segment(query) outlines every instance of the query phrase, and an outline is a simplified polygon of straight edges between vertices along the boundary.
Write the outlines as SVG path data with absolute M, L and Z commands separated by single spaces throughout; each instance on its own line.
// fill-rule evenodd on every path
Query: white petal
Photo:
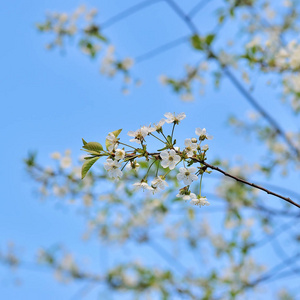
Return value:
M 160 153 L 160 157 L 163 159 L 168 159 L 169 158 L 169 154 L 167 150 L 165 150 Z
M 172 171 L 175 167 L 176 165 L 176 162 L 175 161 L 171 161 L 169 165 L 169 167 Z
M 163 160 L 161 161 L 161 165 L 163 168 L 167 168 L 169 165 L 169 161 L 167 160 Z
M 182 173 L 178 173 L 180 174 L 176 174 L 178 175 L 176 176 L 179 181 L 183 180 L 184 176 Z
M 169 113 L 165 113 L 164 115 L 166 118 L 170 118 L 169 119 L 174 117 L 173 113 L 167 112 Z
M 197 134 L 195 135 L 201 136 L 202 134 L 202 129 L 200 128 L 196 128 L 195 133 Z
M 176 155 L 175 154 L 174 159 L 175 164 L 176 164 L 181 160 L 180 156 Z
M 179 170 L 180 173 L 185 173 L 186 172 L 186 168 L 182 167 L 180 167 Z
M 175 150 L 173 149 L 172 148 L 169 152 L 170 156 L 175 156 L 176 154 Z
M 129 136 L 135 137 L 136 136 L 136 132 L 134 131 L 130 131 L 126 134 Z
M 185 113 L 181 113 L 177 115 L 177 119 L 182 120 L 186 117 Z

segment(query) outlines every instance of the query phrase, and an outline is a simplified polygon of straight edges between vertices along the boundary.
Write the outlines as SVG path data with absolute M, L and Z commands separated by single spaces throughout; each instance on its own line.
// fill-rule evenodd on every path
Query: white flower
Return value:
M 178 123 L 186 117 L 185 113 L 181 113 L 176 116 L 175 117 L 175 113 L 172 113 L 169 112 L 164 114 L 164 115 L 167 119 L 166 121 L 167 123 L 171 123 L 180 124 Z
M 198 198 L 199 197 L 191 199 L 191 204 L 196 205 L 201 207 L 202 206 L 208 206 L 211 204 L 207 201 L 206 197 L 202 197 Z
M 138 142 L 136 143 L 140 144 L 148 134 L 156 130 L 154 129 L 156 128 L 152 128 L 149 126 L 142 126 L 141 128 L 135 131 L 130 131 L 129 130 L 128 135 L 134 137 L 134 139 L 131 139 L 130 142 Z
M 68 156 L 66 156 L 62 158 L 60 162 L 60 165 L 63 169 L 68 168 L 70 167 L 72 163 L 72 159 Z
M 210 148 L 209 147 L 206 143 L 206 145 L 203 145 L 201 148 L 201 150 L 206 151 Z
M 154 178 L 152 182 L 151 181 L 151 185 L 155 190 L 159 189 L 164 190 L 167 185 L 168 187 L 168 183 L 161 177 L 163 176 L 159 176 L 155 178 Z
M 116 149 L 115 154 L 115 158 L 116 160 L 120 160 L 124 159 L 125 155 L 125 151 L 122 149 Z
M 107 139 L 109 145 L 108 147 L 108 151 L 111 152 L 117 147 L 118 143 L 118 139 L 111 131 L 106 138 L 106 141 Z
M 166 150 L 165 150 L 160 153 L 160 157 L 162 158 L 161 164 L 163 168 L 165 168 L 169 167 L 170 169 L 171 170 L 175 168 L 176 164 L 180 162 L 181 159 L 179 155 L 176 154 L 175 150 L 171 149 L 170 151 Z
M 122 172 L 119 168 L 123 165 L 121 163 L 116 160 L 108 159 L 107 160 L 105 164 L 104 162 L 104 167 L 108 172 L 108 174 L 111 178 L 119 180 L 118 179 L 122 176 Z
M 194 167 L 188 168 L 181 167 L 180 169 L 179 167 L 179 173 L 177 174 L 177 178 L 179 181 L 183 180 L 183 182 L 187 185 L 189 185 L 194 181 L 198 179 L 198 176 L 194 174 L 197 170 L 198 169 Z
M 191 141 L 193 140 L 189 139 L 185 139 L 185 143 L 184 141 L 185 147 L 186 145 L 185 152 L 186 152 L 188 157 L 192 157 L 194 154 L 193 152 L 197 150 L 197 144 Z
M 59 152 L 55 152 L 51 154 L 51 158 L 55 160 L 59 160 L 61 158 L 61 154 Z
M 200 137 L 198 138 L 202 140 L 206 139 L 210 140 L 214 137 L 212 136 L 211 136 L 206 133 L 206 129 L 205 128 L 201 129 L 202 128 L 196 128 L 195 133 Z
M 134 60 L 133 59 L 128 57 L 129 58 L 126 58 L 121 62 L 122 66 L 125 70 L 129 70 L 133 65 L 134 64 Z
M 161 119 L 156 125 L 154 122 L 153 127 L 156 131 L 159 131 L 165 123 L 167 121 L 165 119 Z
M 175 196 L 177 197 L 182 198 L 182 199 L 187 201 L 190 200 L 197 198 L 197 197 L 194 193 L 186 194 L 182 194 L 180 193 Z
M 126 169 L 129 170 L 134 169 L 134 170 L 138 171 L 138 170 L 140 167 L 140 165 L 135 161 L 131 162 L 130 162 L 126 165 Z
M 151 191 L 154 189 L 145 182 L 137 182 L 139 183 L 135 183 L 132 185 L 136 187 L 135 188 L 138 190 L 142 189 L 143 191 L 147 190 L 151 190 Z

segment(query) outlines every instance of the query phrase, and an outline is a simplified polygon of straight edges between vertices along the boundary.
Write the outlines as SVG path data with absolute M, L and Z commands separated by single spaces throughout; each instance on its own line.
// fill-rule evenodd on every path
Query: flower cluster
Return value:
M 140 181 L 133 184 L 135 190 L 151 191 L 154 195 L 169 186 L 166 180 L 169 173 L 176 169 L 176 167 L 182 164 L 176 177 L 179 182 L 183 182 L 185 186 L 179 190 L 177 197 L 185 200 L 189 200 L 192 204 L 200 206 L 210 205 L 205 196 L 201 196 L 201 188 L 202 178 L 204 173 L 210 173 L 205 165 L 206 153 L 209 149 L 208 145 L 200 145 L 203 141 L 213 139 L 207 132 L 205 128 L 196 128 L 195 133 L 197 137 L 186 138 L 182 150 L 176 144 L 176 140 L 174 137 L 174 129 L 186 116 L 184 112 L 177 115 L 169 112 L 164 115 L 166 119 L 162 119 L 157 123 L 143 126 L 137 130 L 128 132 L 128 136 L 131 137 L 130 142 L 138 144 L 137 148 L 120 141 L 119 136 L 122 130 L 121 129 L 108 133 L 105 143 L 106 150 L 103 149 L 102 145 L 96 142 L 87 142 L 83 140 L 83 150 L 89 153 L 91 156 L 85 157 L 85 161 L 82 167 L 82 179 L 95 162 L 102 156 L 106 156 L 106 161 L 103 166 L 107 172 L 109 177 L 115 180 L 119 180 L 123 174 L 123 169 L 133 170 L 137 176 L 140 165 L 137 160 L 143 159 L 149 162 L 148 172 L 142 177 Z M 148 151 L 147 141 L 150 137 L 158 139 L 164 146 L 155 152 Z M 200 187 L 199 194 L 192 193 L 190 188 L 193 182 L 200 180 Z M 166 123 L 172 125 L 171 135 L 165 134 L 163 127 Z M 151 175 L 151 168 L 155 169 L 154 175 Z M 153 179 L 149 181 L 150 176 Z

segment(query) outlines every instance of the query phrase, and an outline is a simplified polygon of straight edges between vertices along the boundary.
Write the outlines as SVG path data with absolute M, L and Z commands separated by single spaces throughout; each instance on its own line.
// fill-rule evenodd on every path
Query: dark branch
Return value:
M 289 198 L 276 193 L 269 190 L 256 184 L 252 183 L 249 182 L 241 178 L 239 178 L 231 174 L 230 174 L 219 168 L 209 164 L 204 161 L 202 161 L 196 160 L 211 169 L 215 170 L 221 173 L 226 176 L 236 180 L 237 181 L 250 186 L 254 187 L 267 193 L 268 194 L 269 194 L 282 199 L 299 208 L 300 208 L 300 204 L 297 203 L 293 201 Z

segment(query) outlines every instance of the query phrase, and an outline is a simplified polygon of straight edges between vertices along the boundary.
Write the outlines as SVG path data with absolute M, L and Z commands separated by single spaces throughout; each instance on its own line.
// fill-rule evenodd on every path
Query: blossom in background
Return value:
M 206 133 L 206 129 L 205 128 L 201 129 L 202 128 L 196 128 L 195 132 L 199 137 L 200 140 L 206 140 L 204 139 L 212 140 L 213 138 L 213 136 L 211 136 Z
M 170 170 L 174 169 L 177 163 L 179 163 L 181 159 L 179 155 L 176 154 L 175 150 L 171 149 L 172 150 L 165 150 L 160 153 L 160 157 L 162 158 L 161 164 L 163 168 L 165 168 L 169 167 Z
M 109 176 L 114 179 L 118 179 L 122 176 L 122 172 L 119 168 L 123 165 L 121 163 L 116 160 L 108 159 L 107 159 L 105 164 L 104 162 L 104 167 L 106 171 L 107 171 Z
M 111 131 L 106 138 L 106 141 L 107 139 L 109 145 L 108 147 L 108 151 L 111 152 L 117 147 L 118 143 L 118 139 Z
M 59 152 L 55 152 L 51 154 L 51 158 L 55 160 L 59 160 L 61 158 L 61 154 Z
M 124 159 L 125 155 L 125 151 L 122 149 L 116 149 L 115 152 L 115 158 L 116 160 L 120 160 Z
M 211 204 L 207 201 L 206 197 L 202 197 L 198 196 L 201 198 L 196 197 L 196 198 L 191 199 L 191 204 L 196 205 L 201 207 L 202 206 L 208 206 Z
M 180 169 L 179 167 L 179 173 L 177 174 L 177 178 L 179 181 L 183 180 L 183 182 L 187 185 L 189 185 L 194 181 L 198 179 L 198 176 L 194 174 L 197 170 L 198 169 L 194 167 L 188 168 L 181 167 Z
M 193 152 L 197 150 L 197 144 L 195 143 L 190 139 L 185 139 L 185 142 L 184 142 L 186 149 L 185 147 L 185 152 L 186 152 L 188 157 L 192 157 L 194 154 Z
M 154 189 L 150 186 L 149 186 L 147 182 L 141 181 L 143 182 L 138 182 L 133 184 L 134 187 L 138 190 L 142 189 L 143 191 L 148 190 L 154 191 L 152 190 Z
M 182 121 L 186 116 L 185 113 L 181 113 L 176 116 L 175 113 L 173 113 L 167 112 L 169 113 L 165 113 L 164 115 L 167 119 L 166 120 L 167 123 L 172 123 L 179 124 L 181 120 Z
M 70 167 L 72 165 L 72 161 L 71 157 L 67 156 L 66 156 L 62 158 L 60 162 L 60 164 L 61 168 L 65 169 Z
M 165 181 L 166 180 L 161 177 L 163 176 L 159 176 L 155 178 L 154 178 L 152 182 L 151 181 L 151 185 L 154 189 L 154 190 L 158 191 L 159 189 L 164 190 L 168 185 L 169 184 Z

